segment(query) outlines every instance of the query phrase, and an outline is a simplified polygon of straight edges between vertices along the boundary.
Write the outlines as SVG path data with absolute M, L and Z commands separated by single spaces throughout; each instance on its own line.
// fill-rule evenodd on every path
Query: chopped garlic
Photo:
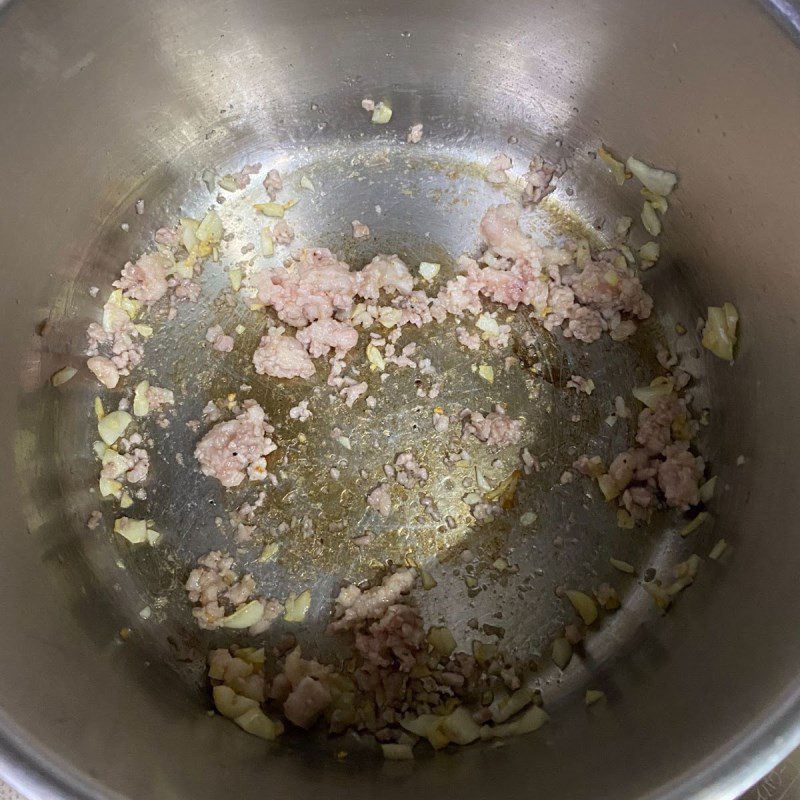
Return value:
M 491 485 L 485 477 L 479 466 L 475 465 L 475 472 L 476 482 L 479 489 L 484 492 L 491 491 L 492 487 Z
M 490 314 L 485 312 L 480 315 L 476 321 L 476 327 L 483 332 L 484 338 L 495 337 L 499 335 L 500 331 L 498 321 Z
M 609 501 L 617 497 L 621 491 L 618 485 L 611 475 L 607 474 L 597 476 L 598 484 L 606 500 Z
M 519 717 L 517 719 L 510 722 L 493 726 L 486 725 L 481 727 L 481 737 L 486 739 L 500 737 L 516 736 L 535 731 L 549 720 L 549 716 L 540 706 L 533 705 Z
M 98 422 L 98 432 L 102 440 L 108 445 L 113 445 L 125 432 L 132 420 L 131 415 L 124 411 L 117 410 L 106 415 Z
M 641 214 L 642 223 L 647 231 L 653 236 L 657 236 L 661 233 L 662 227 L 661 222 L 652 203 L 645 200 Z
M 381 748 L 384 759 L 397 761 L 400 760 L 413 760 L 414 756 L 411 746 L 407 744 L 389 743 L 382 743 Z
M 139 383 L 135 388 L 133 404 L 133 412 L 135 416 L 140 417 L 146 416 L 149 412 L 149 403 L 147 395 L 150 385 L 148 381 L 144 380 Z
M 199 244 L 196 234 L 200 221 L 189 218 L 180 218 L 180 230 L 182 242 L 187 251 L 191 253 L 196 249 Z
M 132 506 L 134 501 L 130 494 L 125 490 L 121 495 L 119 502 L 120 504 L 120 508 L 124 510 Z
M 300 180 L 300 187 L 310 191 L 314 191 L 315 187 L 313 183 L 307 176 L 303 175 Z
M 479 376 L 491 384 L 494 382 L 494 371 L 493 367 L 485 364 L 481 364 L 478 368 L 478 372 Z
M 434 626 L 429 629 L 427 636 L 427 640 L 433 650 L 442 656 L 448 657 L 455 651 L 457 644 L 455 639 L 449 629 L 445 627 L 438 627 Z
M 369 343 L 366 348 L 366 356 L 373 368 L 379 371 L 384 371 L 386 364 L 382 353 L 376 346 L 371 343 Z
M 275 246 L 275 241 L 272 233 L 272 229 L 268 227 L 263 227 L 260 232 L 260 246 L 262 255 L 266 257 L 270 257 L 274 254 Z
M 634 387 L 631 392 L 635 398 L 652 410 L 657 407 L 659 399 L 671 395 L 675 386 L 670 378 L 661 380 L 657 378 L 648 387 Z
M 109 477 L 116 479 L 125 474 L 129 468 L 127 459 L 116 451 L 110 448 L 106 448 L 101 458 L 101 463 L 103 468 L 103 472 Z
M 680 531 L 680 534 L 683 538 L 687 536 L 698 528 L 711 518 L 711 514 L 706 511 L 702 511 L 697 514 L 695 518 L 685 525 Z
M 537 520 L 538 516 L 535 512 L 529 511 L 520 516 L 520 524 L 526 527 L 531 525 Z
M 651 266 L 658 261 L 660 254 L 660 246 L 657 242 L 649 241 L 639 249 L 639 256 L 642 263 L 642 267 Z
M 707 503 L 713 498 L 717 481 L 717 476 L 714 476 L 700 486 L 699 491 L 701 501 Z
M 122 484 L 115 480 L 101 477 L 99 480 L 99 490 L 102 497 L 120 497 L 122 490 Z
M 535 701 L 539 699 L 539 693 L 535 690 L 527 686 L 524 686 L 511 695 L 506 697 L 502 697 L 496 704 L 492 703 L 492 720 L 496 723 L 503 723 Z
M 674 188 L 677 182 L 677 175 L 657 168 L 651 167 L 631 155 L 626 162 L 626 168 L 631 173 L 648 189 L 654 193 L 663 197 L 669 195 Z
M 102 402 L 101 398 L 95 396 L 94 403 L 94 408 L 96 417 L 98 421 L 102 419 L 105 415 L 105 411 Z
M 428 572 L 424 570 L 420 570 L 420 576 L 422 584 L 424 590 L 428 591 L 434 588 L 438 585 L 436 580 Z
M 384 306 L 380 308 L 378 315 L 378 321 L 383 327 L 388 328 L 396 327 L 401 322 L 403 315 L 403 310 L 389 306 Z
M 574 590 L 567 590 L 565 594 L 567 598 L 583 620 L 587 626 L 595 622 L 598 616 L 598 612 L 596 603 L 590 596 L 580 591 Z
M 310 607 L 311 599 L 311 595 L 310 590 L 306 589 L 300 595 L 290 594 L 285 603 L 285 613 L 283 619 L 288 622 L 302 622 L 305 618 Z
M 739 317 L 737 309 L 731 303 L 726 303 L 721 307 L 708 307 L 707 321 L 703 329 L 702 340 L 703 346 L 715 355 L 726 361 L 732 361 L 737 338 L 737 328 Z
M 253 735 L 266 740 L 271 741 L 277 738 L 284 730 L 283 725 L 280 721 L 274 721 L 267 716 L 260 708 L 251 708 L 233 719 L 234 723 L 245 731 Z
M 632 218 L 627 216 L 622 216 L 617 219 L 615 223 L 615 234 L 619 237 L 624 239 L 627 236 L 632 224 Z
M 265 546 L 258 560 L 263 563 L 267 562 L 273 559 L 279 550 L 279 546 L 275 541 Z
M 230 192 L 237 191 L 237 186 L 235 180 L 231 175 L 228 174 L 223 176 L 218 179 L 218 184 L 220 188 Z
M 392 109 L 382 101 L 380 101 L 375 106 L 373 112 L 372 110 L 371 122 L 377 124 L 387 124 L 390 120 L 392 116 Z
M 454 710 L 443 718 L 440 728 L 441 731 L 450 741 L 460 745 L 466 745 L 479 739 L 481 735 L 480 727 L 473 719 L 471 714 L 463 706 L 459 706 Z
M 115 315 L 114 308 L 118 308 L 122 310 L 132 319 L 137 315 L 141 304 L 137 301 L 130 298 L 124 297 L 120 289 L 116 289 L 110 293 L 103 312 L 102 326 L 107 332 L 111 332 L 114 328 L 114 319 Z
M 213 687 L 212 693 L 215 706 L 220 714 L 231 719 L 235 719 L 242 716 L 246 712 L 252 709 L 258 710 L 258 703 L 254 700 L 237 694 L 229 687 L 222 685 L 218 685 Z
M 605 692 L 598 690 L 587 689 L 585 695 L 585 705 L 589 706 L 605 698 Z
M 237 265 L 228 268 L 228 277 L 231 287 L 234 292 L 238 292 L 242 286 L 243 274 L 241 267 Z
M 150 338 L 153 334 L 153 330 L 152 326 L 145 324 L 136 324 L 134 327 L 140 335 L 144 338 Z
M 421 275 L 425 280 L 430 281 L 437 276 L 440 270 L 441 266 L 439 263 L 431 262 L 420 262 L 419 267 L 419 271 Z
M 51 382 L 54 387 L 57 387 L 64 384 L 73 378 L 78 370 L 70 366 L 66 366 L 54 373 L 51 378 Z
M 617 526 L 621 529 L 631 529 L 635 528 L 635 521 L 630 513 L 625 509 L 621 508 L 617 510 Z
M 268 217 L 277 218 L 284 218 L 285 207 L 283 204 L 276 202 L 268 202 L 266 203 L 254 204 L 255 210 Z
M 615 567 L 619 571 L 629 574 L 635 574 L 635 568 L 629 563 L 625 561 L 617 559 L 612 557 L 610 560 L 611 565 Z
M 715 544 L 710 552 L 708 557 L 712 560 L 718 560 L 727 549 L 728 545 L 725 539 L 721 537 Z
M 213 210 L 208 212 L 199 225 L 195 233 L 197 240 L 202 244 L 216 245 L 220 242 L 224 232 L 222 222 L 218 215 Z
M 262 604 L 257 600 L 253 600 L 239 608 L 233 613 L 223 618 L 221 622 L 222 627 L 233 629 L 241 629 L 248 628 L 260 621 L 263 615 L 264 610 Z
M 216 176 L 213 170 L 206 168 L 208 169 L 204 169 L 201 175 L 201 179 L 210 194 L 214 191 L 215 187 Z
M 140 544 L 147 542 L 147 525 L 145 520 L 137 520 L 125 517 L 119 517 L 114 524 L 114 532 L 120 535 L 133 544 Z
M 152 612 L 151 608 L 149 605 L 142 608 L 139 612 L 139 617 L 144 620 L 150 619 Z
M 627 177 L 625 167 L 622 162 L 617 160 L 601 145 L 597 150 L 597 155 L 609 168 L 614 178 L 618 185 L 623 185 Z

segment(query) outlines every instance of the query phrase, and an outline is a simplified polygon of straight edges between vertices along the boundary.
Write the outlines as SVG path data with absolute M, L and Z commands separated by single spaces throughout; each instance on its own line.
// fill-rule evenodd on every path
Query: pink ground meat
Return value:
M 278 378 L 289 378 L 300 377 L 306 379 L 311 378 L 315 373 L 315 368 L 313 362 L 300 341 L 284 333 L 282 328 L 270 328 L 266 336 L 262 337 L 259 346 L 253 354 L 253 362 L 257 373 Z
M 396 458 L 394 464 L 395 480 L 406 488 L 413 489 L 419 486 L 424 485 L 428 477 L 428 470 L 417 462 L 416 458 L 410 450 L 399 454 Z
M 665 497 L 667 505 L 685 510 L 699 502 L 699 484 L 703 477 L 704 465 L 704 460 L 688 451 L 688 442 L 680 442 L 666 447 L 664 451 L 665 460 L 658 466 L 658 484 Z
M 223 626 L 224 618 L 234 612 L 252 599 L 258 600 L 262 607 L 262 618 L 247 629 L 249 635 L 254 636 L 264 632 L 284 611 L 283 605 L 274 599 L 255 597 L 255 581 L 250 574 L 237 575 L 232 568 L 234 561 L 229 555 L 218 551 L 213 551 L 198 559 L 198 567 L 192 570 L 184 586 L 190 602 L 197 604 L 192 613 L 199 627 L 211 631 Z M 223 671 L 227 679 L 234 677 L 234 670 L 238 665 L 218 653 L 214 660 L 215 666 Z
M 274 430 L 268 423 L 263 409 L 253 401 L 246 401 L 244 411 L 233 420 L 218 423 L 201 439 L 195 450 L 195 456 L 199 462 L 202 473 L 217 479 L 226 487 L 237 486 L 244 480 L 250 467 L 255 466 L 278 447 L 269 436 Z
M 357 631 L 355 637 L 356 649 L 369 665 L 383 669 L 398 669 L 403 672 L 409 672 L 417 662 L 417 656 L 425 644 L 425 634 L 419 612 L 414 608 L 403 603 L 396 603 L 388 606 L 375 621 L 370 623 L 364 631 Z
M 275 201 L 277 194 L 283 187 L 283 182 L 280 173 L 275 169 L 270 169 L 268 172 L 266 177 L 263 182 L 264 187 L 271 200 Z
M 278 220 L 273 227 L 273 237 L 278 244 L 287 245 L 293 241 L 295 237 L 295 232 L 292 226 L 285 220 Z
M 414 573 L 408 569 L 402 569 L 385 577 L 380 585 L 363 591 L 356 586 L 351 584 L 342 589 L 336 599 L 335 614 L 336 618 L 329 626 L 329 631 L 334 632 L 353 628 L 363 620 L 380 618 L 390 606 L 398 602 L 402 596 L 410 592 L 415 580 Z
M 481 340 L 478 333 L 469 333 L 467 329 L 460 326 L 456 328 L 456 335 L 459 343 L 471 350 L 479 350 L 481 345 Z
M 365 382 L 360 382 L 341 388 L 339 394 L 343 399 L 347 407 L 352 407 L 358 399 L 368 391 L 368 384 Z
M 329 250 L 324 249 L 303 250 L 289 268 L 265 269 L 253 275 L 252 284 L 260 301 L 275 310 L 281 320 L 295 327 L 303 327 L 313 321 L 332 317 L 335 312 L 349 313 L 357 288 L 357 278 L 346 263 L 338 261 Z
M 103 520 L 103 516 L 101 512 L 97 510 L 95 510 L 90 513 L 86 523 L 86 527 L 90 530 L 94 530 L 101 524 Z
M 483 239 L 494 252 L 505 258 L 518 259 L 529 258 L 535 247 L 531 239 L 523 234 L 519 226 L 521 210 L 519 206 L 512 203 L 489 207 L 480 224 L 480 232 Z
M 251 176 L 256 174 L 260 171 L 261 167 L 260 163 L 250 165 L 250 164 L 244 166 L 237 172 L 230 175 L 234 182 L 237 189 L 244 189 L 250 184 Z
M 522 200 L 524 205 L 536 204 L 553 191 L 555 187 L 550 184 L 557 172 L 555 167 L 546 163 L 540 156 L 534 156 L 529 165 L 529 170 L 525 177 L 525 185 L 523 189 Z
M 391 499 L 388 490 L 384 484 L 380 484 L 369 492 L 366 499 L 369 507 L 375 509 L 382 517 L 388 517 L 391 512 Z
M 87 359 L 87 368 L 95 375 L 99 382 L 109 388 L 115 388 L 119 382 L 120 374 L 115 364 L 108 358 L 101 356 L 95 356 Z
M 570 317 L 564 335 L 568 337 L 573 337 L 580 341 L 590 343 L 598 340 L 604 329 L 603 319 L 598 312 L 592 309 L 578 306 L 573 308 L 569 315 Z
M 490 161 L 487 168 L 486 179 L 490 184 L 498 186 L 508 183 L 508 176 L 505 171 L 512 167 L 512 161 L 510 157 L 505 154 L 496 154 Z
M 461 412 L 462 430 L 462 436 L 472 435 L 489 446 L 496 447 L 505 447 L 519 442 L 522 435 L 522 421 L 509 418 L 503 408 L 498 405 L 494 410 L 485 416 L 479 412 L 474 412 L 467 409 Z
M 626 267 L 602 260 L 591 260 L 577 276 L 569 282 L 578 302 L 597 311 L 606 319 L 610 319 L 615 312 L 622 312 L 640 319 L 649 317 L 653 304 L 652 298 L 645 292 L 638 278 Z
M 224 334 L 222 327 L 218 325 L 214 325 L 207 330 L 205 337 L 207 341 L 211 343 L 213 349 L 220 352 L 232 352 L 234 345 L 234 341 L 233 337 Z
M 410 294 L 413 289 L 413 278 L 404 262 L 397 255 L 378 255 L 358 273 L 358 286 L 357 293 L 368 300 L 377 300 L 381 291 L 391 295 L 398 293 L 402 295 Z
M 307 400 L 301 400 L 297 406 L 295 406 L 289 410 L 289 415 L 290 419 L 297 420 L 301 422 L 305 422 L 313 416 L 312 412 L 308 409 L 309 401 Z
M 304 729 L 311 728 L 321 713 L 331 702 L 331 695 L 327 688 L 316 678 L 309 676 L 305 676 L 292 691 L 284 702 L 283 709 L 286 718 L 295 725 Z
M 173 228 L 162 227 L 157 230 L 154 235 L 155 241 L 172 249 L 176 249 L 181 243 L 181 237 L 177 230 Z
M 149 456 L 146 450 L 142 448 L 135 448 L 125 455 L 129 462 L 129 468 L 125 475 L 126 480 L 130 483 L 138 483 L 145 480 L 149 471 Z
M 672 424 L 681 417 L 686 418 L 686 409 L 684 403 L 674 393 L 659 399 L 654 403 L 655 409 L 646 408 L 641 411 L 638 418 L 638 427 L 635 440 L 648 452 L 652 454 L 659 454 L 672 440 Z
M 175 405 L 174 394 L 171 390 L 154 386 L 150 386 L 147 391 L 147 399 L 150 410 L 158 410 L 165 405 Z
M 314 321 L 308 326 L 299 330 L 296 335 L 297 340 L 308 349 L 311 358 L 317 358 L 328 354 L 331 349 L 335 350 L 337 356 L 343 356 L 358 343 L 358 333 L 349 323 L 341 322 L 331 318 Z
M 198 302 L 201 291 L 200 285 L 187 279 L 182 279 L 175 282 L 174 291 L 174 297 L 179 300 L 185 299 L 192 303 Z
M 168 288 L 167 279 L 167 272 L 171 266 L 169 259 L 159 253 L 144 254 L 134 263 L 129 262 L 123 267 L 120 279 L 114 282 L 114 286 L 122 289 L 125 295 L 145 303 L 150 304 L 160 300 L 166 293 Z
M 423 132 L 424 128 L 422 123 L 416 123 L 409 128 L 406 140 L 408 144 L 415 144 L 420 142 L 423 136 Z
M 353 239 L 363 239 L 370 236 L 370 231 L 369 227 L 358 220 L 353 220 L 351 224 Z

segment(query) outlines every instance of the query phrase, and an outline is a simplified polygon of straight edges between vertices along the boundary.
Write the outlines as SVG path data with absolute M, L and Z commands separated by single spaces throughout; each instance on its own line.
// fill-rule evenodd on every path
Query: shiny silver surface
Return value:
M 735 797 L 797 744 L 797 664 L 797 499 L 789 466 L 800 436 L 794 378 L 784 367 L 798 361 L 796 309 L 800 294 L 793 261 L 798 101 L 799 55 L 770 19 L 750 3 L 565 3 L 441 4 L 189 3 L 102 4 L 84 0 L 64 9 L 42 1 L 13 4 L 0 16 L 0 97 L 7 112 L 0 133 L 5 188 L 0 219 L 5 285 L 2 325 L 7 391 L 1 393 L 6 534 L 0 563 L 2 756 L 9 779 L 33 797 L 255 796 L 268 780 L 274 795 L 442 795 L 636 798 Z M 159 442 L 164 459 L 153 492 L 174 561 L 122 549 L 107 533 L 90 534 L 83 523 L 94 502 L 85 489 L 92 474 L 90 401 L 97 388 L 83 375 L 56 393 L 46 381 L 64 362 L 78 363 L 84 327 L 98 312 L 87 286 L 108 286 L 124 261 L 162 221 L 204 203 L 198 172 L 258 160 L 294 174 L 307 169 L 326 194 L 297 208 L 300 235 L 338 247 L 352 217 L 369 222 L 378 239 L 347 255 L 356 263 L 383 249 L 417 258 L 476 246 L 475 224 L 493 195 L 473 171 L 495 151 L 571 158 L 574 168 L 561 182 L 547 224 L 636 212 L 638 198 L 632 186 L 619 194 L 589 154 L 600 142 L 677 167 L 682 177 L 661 246 L 667 257 L 648 276 L 664 330 L 678 317 L 690 325 L 706 304 L 732 300 L 742 312 L 742 344 L 735 367 L 708 365 L 715 412 L 705 449 L 725 489 L 716 502 L 717 525 L 691 543 L 677 542 L 669 530 L 625 533 L 578 504 L 583 486 L 526 488 L 541 517 L 533 540 L 511 529 L 503 542 L 544 573 L 540 588 L 524 597 L 492 587 L 467 604 L 462 584 L 442 582 L 431 604 L 467 619 L 506 603 L 512 640 L 527 652 L 540 651 L 564 612 L 550 591 L 558 582 L 600 583 L 611 551 L 655 568 L 692 546 L 703 555 L 718 534 L 735 545 L 722 563 L 705 563 L 698 581 L 662 621 L 631 583 L 623 612 L 591 639 L 585 657 L 557 681 L 544 669 L 542 679 L 555 722 L 534 737 L 414 764 L 344 763 L 298 739 L 271 749 L 208 717 L 196 673 L 184 664 L 203 644 L 186 637 L 188 613 L 177 585 L 190 555 L 218 545 L 211 508 L 189 509 L 186 498 L 223 501 L 168 466 L 176 448 L 192 449 L 189 437 Z M 148 365 L 172 384 L 223 394 L 240 382 L 246 347 L 226 366 L 188 346 L 210 324 L 208 308 L 189 320 Z M 577 405 L 578 399 L 513 373 L 497 391 L 526 405 L 540 441 L 560 459 L 586 440 L 590 424 L 571 431 L 538 411 L 540 400 Z M 611 397 L 632 378 L 600 349 L 558 348 L 544 354 L 606 377 L 601 391 Z M 334 578 L 360 576 L 370 565 L 342 546 L 317 555 L 319 613 Z M 358 105 L 365 95 L 390 98 L 396 114 L 386 130 L 376 131 Z M 301 589 L 310 579 L 300 559 L 270 577 Z M 588 680 L 608 692 L 607 706 L 584 710 L 579 696 Z M 408 124 L 423 120 L 427 138 L 410 154 L 402 142 Z M 562 554 L 552 543 L 557 530 L 579 540 Z M 459 378 L 457 390 L 489 398 L 484 386 Z M 379 154 L 360 183 L 349 175 L 370 155 Z M 421 191 L 411 199 L 400 191 L 411 170 Z M 130 642 L 120 645 L 115 633 L 126 624 L 136 629 Z M 464 527 L 444 549 L 456 549 L 473 535 Z M 391 539 L 398 555 L 420 533 Z M 375 425 L 355 415 L 350 422 L 366 436 Z M 157 611 L 147 625 L 136 614 L 147 602 Z M 131 208 L 139 196 L 146 201 L 143 217 Z M 327 452 L 308 457 L 321 470 Z M 267 397 L 278 410 L 289 397 Z M 467 367 L 451 354 L 455 374 Z M 396 409 L 415 397 L 394 397 Z

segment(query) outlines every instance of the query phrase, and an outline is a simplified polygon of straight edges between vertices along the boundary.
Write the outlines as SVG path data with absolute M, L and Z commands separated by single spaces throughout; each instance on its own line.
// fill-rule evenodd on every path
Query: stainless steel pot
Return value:
M 800 363 L 797 192 L 800 163 L 800 53 L 762 8 L 744 0 L 504 2 L 287 2 L 121 2 L 28 0 L 9 4 L 0 12 L 0 174 L 4 179 L 0 225 L 3 259 L 2 336 L 7 390 L 1 393 L 4 538 L 0 568 L 0 758 L 4 775 L 32 798 L 279 796 L 419 797 L 684 798 L 733 798 L 800 743 L 800 662 L 797 521 L 800 503 L 794 466 L 800 433 L 794 365 Z M 130 211 L 135 199 L 172 214 L 194 168 L 265 149 L 274 154 L 334 146 L 364 135 L 358 104 L 366 93 L 392 96 L 397 120 L 425 120 L 433 144 L 490 154 L 515 136 L 521 148 L 552 150 L 558 140 L 585 169 L 579 209 L 633 210 L 635 196 L 612 201 L 608 183 L 586 154 L 602 142 L 678 168 L 682 185 L 670 214 L 655 291 L 685 293 L 697 314 L 709 303 L 733 300 L 743 317 L 737 365 L 714 372 L 716 442 L 711 458 L 727 489 L 718 505 L 717 531 L 735 546 L 730 558 L 663 620 L 637 614 L 582 667 L 603 683 L 611 701 L 601 714 L 564 701 L 553 725 L 534 738 L 511 741 L 502 749 L 477 747 L 415 764 L 340 763 L 296 744 L 271 750 L 206 715 L 206 702 L 167 665 L 169 648 L 157 628 L 122 647 L 114 633 L 129 621 L 139 588 L 114 568 L 115 550 L 84 530 L 86 498 L 78 480 L 91 465 L 83 430 L 70 424 L 47 379 L 67 359 L 77 360 L 91 304 L 83 289 L 117 273 L 130 245 L 117 230 L 120 220 L 132 221 L 134 237 L 144 231 Z

